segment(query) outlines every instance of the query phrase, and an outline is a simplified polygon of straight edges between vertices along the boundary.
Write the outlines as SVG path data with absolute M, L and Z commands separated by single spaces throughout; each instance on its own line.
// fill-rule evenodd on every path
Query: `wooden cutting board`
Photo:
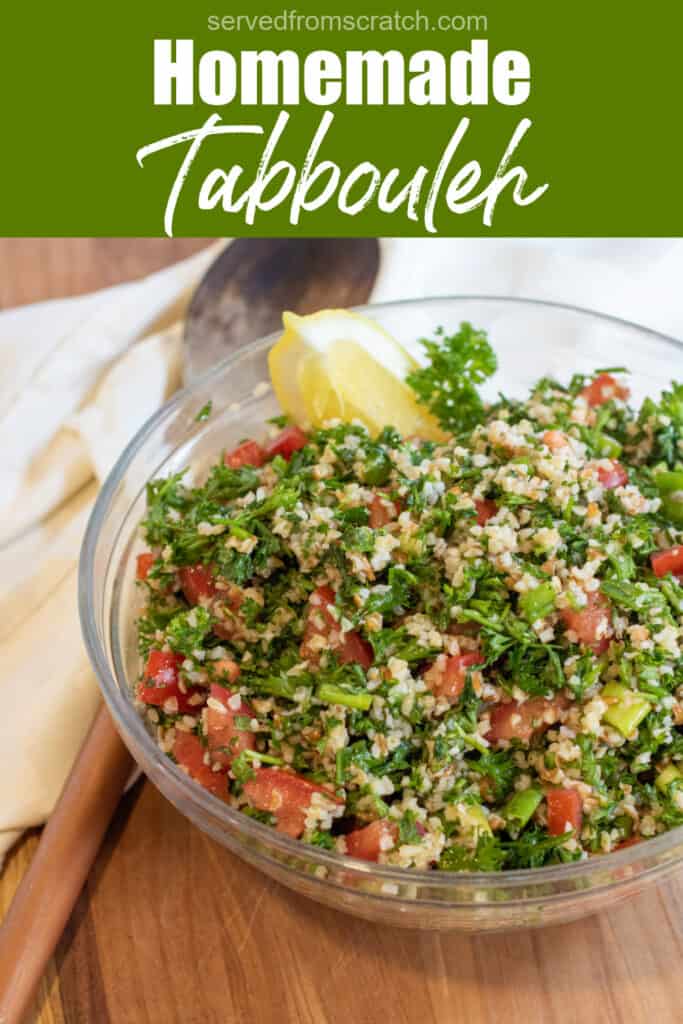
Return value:
M 148 782 L 125 797 L 39 993 L 32 1019 L 39 1024 L 306 1024 L 492 1024 L 501 1020 L 508 1024 L 666 1024 L 683 1021 L 683 873 L 660 889 L 653 889 L 603 915 L 561 927 L 502 936 L 468 937 L 383 929 L 321 907 L 295 895 L 245 865 L 189 824 Z M 163 266 L 207 244 L 196 240 L 0 240 L 0 306 L 98 288 Z M 4 911 L 38 841 L 35 831 L 15 849 L 0 880 L 0 915 Z

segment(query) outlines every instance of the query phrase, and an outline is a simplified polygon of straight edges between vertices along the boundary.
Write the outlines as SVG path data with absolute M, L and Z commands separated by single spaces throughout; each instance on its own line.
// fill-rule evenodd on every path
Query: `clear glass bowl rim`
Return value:
M 302 857 L 302 841 L 287 837 L 218 801 L 193 781 L 158 748 L 132 703 L 120 690 L 99 637 L 95 614 L 94 560 L 100 530 L 107 515 L 111 501 L 131 462 L 150 436 L 198 389 L 210 385 L 211 379 L 245 356 L 269 345 L 280 335 L 276 332 L 241 347 L 191 384 L 177 392 L 143 425 L 123 451 L 102 486 L 87 524 L 80 555 L 78 587 L 79 612 L 85 645 L 106 703 L 124 740 L 129 733 L 161 771 L 171 775 L 176 786 L 185 799 L 216 821 L 232 826 L 246 838 L 275 848 L 284 856 Z M 526 890 L 531 885 L 577 881 L 599 873 L 610 873 L 647 858 L 656 862 L 652 870 L 658 874 L 662 867 L 661 859 L 672 853 L 674 862 L 683 860 L 683 825 L 620 851 L 593 856 L 581 861 L 546 867 L 494 872 L 461 872 L 453 873 L 384 866 L 305 845 L 305 858 L 316 865 L 366 874 L 380 882 L 406 884 L 442 890 L 451 884 L 461 889 L 485 889 L 489 886 L 502 885 L 511 892 Z M 639 332 L 683 351 L 683 342 L 651 328 L 617 317 L 570 304 L 531 298 L 481 294 L 452 294 L 374 303 L 353 307 L 353 311 L 373 316 L 384 310 L 450 302 L 488 302 L 508 307 L 530 306 L 562 311 Z M 650 873 L 646 867 L 640 877 Z

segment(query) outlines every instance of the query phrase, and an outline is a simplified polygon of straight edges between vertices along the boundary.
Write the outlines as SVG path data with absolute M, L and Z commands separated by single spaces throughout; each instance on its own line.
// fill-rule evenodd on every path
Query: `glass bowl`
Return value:
M 673 871 L 683 858 L 683 828 L 617 852 L 566 865 L 499 873 L 450 873 L 385 867 L 325 851 L 289 838 L 231 809 L 197 785 L 159 750 L 133 705 L 129 688 L 140 672 L 133 625 L 140 599 L 135 583 L 134 558 L 142 546 L 136 531 L 144 510 L 146 481 L 190 466 L 190 476 L 201 477 L 217 452 L 245 436 L 262 436 L 265 420 L 278 410 L 268 382 L 266 358 L 273 336 L 246 346 L 175 397 L 144 426 L 122 454 L 100 492 L 85 535 L 80 566 L 80 611 L 85 641 L 105 699 L 121 735 L 144 772 L 179 811 L 224 846 L 285 885 L 322 903 L 375 921 L 427 929 L 489 931 L 555 924 L 588 914 L 633 895 Z M 364 310 L 408 347 L 417 352 L 416 338 L 431 335 L 438 325 L 452 331 L 465 319 L 488 330 L 499 358 L 499 371 L 488 386 L 491 397 L 501 390 L 520 398 L 542 374 L 566 379 L 575 371 L 622 365 L 632 370 L 632 393 L 636 403 L 670 383 L 683 369 L 683 348 L 678 342 L 636 325 L 575 308 L 527 300 L 475 297 L 446 297 L 367 306 Z M 210 398 L 214 406 L 210 418 L 198 424 L 196 416 Z

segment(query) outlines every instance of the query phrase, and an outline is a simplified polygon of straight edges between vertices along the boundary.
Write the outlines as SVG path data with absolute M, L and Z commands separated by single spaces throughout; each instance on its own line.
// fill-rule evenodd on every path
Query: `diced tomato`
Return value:
M 398 837 L 398 825 L 385 819 L 380 819 L 345 835 L 346 851 L 349 856 L 368 861 L 378 862 L 380 853 L 392 848 Z
M 146 580 L 152 566 L 156 560 L 156 556 L 150 552 L 143 552 L 137 556 L 136 574 L 136 578 L 143 581 Z
M 323 650 L 328 647 L 335 651 L 342 663 L 358 663 L 366 671 L 373 663 L 373 653 L 371 645 L 358 633 L 354 631 L 342 633 L 339 624 L 330 609 L 335 606 L 335 592 L 329 586 L 320 586 L 310 596 L 301 650 L 302 657 L 316 664 Z M 317 638 L 323 638 L 324 643 Z
M 213 663 L 214 672 L 219 677 L 224 677 L 233 683 L 239 678 L 240 672 L 239 666 L 235 662 L 228 658 L 222 658 Z
M 622 486 L 628 482 L 628 474 L 624 467 L 617 461 L 610 460 L 610 466 L 597 465 L 597 474 L 600 482 L 606 490 L 613 489 Z
M 608 650 L 611 640 L 611 635 L 605 635 L 595 643 L 591 645 L 591 649 L 596 655 L 600 656 Z
M 397 504 L 385 496 L 378 493 L 373 496 L 372 502 L 369 507 L 369 524 L 372 529 L 378 529 L 383 527 L 397 518 L 398 512 Z
M 230 452 L 225 454 L 224 461 L 227 466 L 233 469 L 237 469 L 245 466 L 260 467 L 263 463 L 265 459 L 265 453 L 262 447 L 255 440 L 247 440 L 239 445 Z
M 157 559 L 157 556 L 151 552 L 143 552 L 137 556 L 136 574 L 136 578 L 141 581 L 147 581 L 149 578 L 149 574 L 153 566 Z M 175 586 L 171 583 L 166 582 L 160 586 L 155 580 L 153 586 L 156 586 L 160 593 L 168 594 L 174 590 Z
M 220 685 L 212 684 L 209 695 L 225 709 L 219 710 L 209 704 L 206 713 L 207 740 L 212 762 L 228 768 L 233 759 L 245 750 L 255 750 L 255 734 L 249 729 L 240 729 L 235 722 L 236 717 L 246 717 L 250 719 L 254 718 L 254 712 L 250 705 L 242 699 L 235 710 L 228 704 L 233 695 L 232 691 Z
M 210 599 L 216 595 L 216 589 L 213 572 L 209 567 L 200 564 L 184 567 L 179 570 L 179 579 L 181 588 L 187 601 L 192 605 L 197 605 L 203 600 Z
M 331 610 L 335 604 L 335 593 L 331 587 L 323 585 L 318 587 L 310 594 L 308 609 L 306 627 L 313 629 L 320 635 L 327 635 L 329 631 L 338 628 L 337 619 Z
M 642 842 L 642 836 L 632 836 L 628 838 L 623 840 L 615 847 L 615 851 L 627 848 L 633 846 Z
M 144 678 L 153 681 L 155 685 L 160 687 L 177 683 L 178 679 L 178 672 L 184 660 L 183 654 L 161 651 L 154 649 L 149 652 L 147 664 L 145 669 Z
M 560 836 L 570 828 L 577 837 L 582 827 L 582 805 L 580 795 L 576 789 L 569 789 L 559 788 L 550 790 L 546 793 L 548 833 L 554 836 Z
M 498 508 L 494 500 L 488 499 L 475 499 L 476 519 L 478 525 L 483 526 L 487 523 L 489 519 L 496 515 Z
M 452 703 L 456 702 L 464 690 L 468 669 L 478 664 L 483 664 L 485 660 L 481 652 L 469 652 L 449 657 L 441 654 L 424 674 L 424 681 L 433 694 L 438 697 L 444 697 Z
M 150 650 L 143 678 L 138 688 L 138 698 L 150 706 L 163 707 L 168 700 L 174 698 L 177 702 L 177 711 L 182 714 L 197 713 L 205 702 L 206 691 L 199 687 L 187 686 L 185 693 L 180 687 L 179 671 L 184 659 L 183 655 L 155 650 Z
M 490 728 L 486 738 L 490 741 L 517 739 L 527 744 L 534 736 L 543 732 L 558 721 L 561 711 L 568 706 L 569 702 L 564 696 L 558 695 L 550 699 L 538 697 L 522 702 L 512 701 L 494 706 L 490 714 Z
M 610 374 L 604 373 L 599 375 L 588 385 L 581 390 L 581 395 L 586 398 L 589 405 L 594 407 L 605 403 L 614 398 L 626 401 L 630 395 L 630 390 L 622 385 Z
M 271 459 L 278 455 L 280 455 L 288 461 L 291 457 L 293 453 L 305 447 L 308 442 L 307 436 L 297 425 L 291 425 L 284 428 L 267 446 L 265 452 L 266 458 Z
M 276 819 L 276 829 L 294 838 L 299 837 L 304 830 L 306 817 L 314 794 L 319 793 L 335 803 L 344 803 L 327 789 L 311 782 L 296 774 L 276 768 L 261 768 L 256 770 L 255 777 L 244 783 L 244 793 L 251 805 L 260 810 L 272 813 Z
M 374 653 L 371 645 L 356 631 L 345 633 L 340 651 L 339 652 L 339 659 L 343 664 L 352 663 L 357 663 L 366 671 L 372 666 Z
M 651 555 L 651 563 L 652 569 L 656 576 L 663 577 L 670 573 L 674 575 L 679 575 L 683 574 L 683 546 L 677 546 L 672 548 L 662 550 Z
M 544 432 L 542 437 L 543 443 L 553 451 L 557 451 L 568 446 L 568 438 L 562 431 L 556 430 L 549 430 Z
M 587 605 L 576 611 L 568 607 L 561 610 L 560 615 L 567 629 L 572 631 L 576 634 L 578 642 L 586 646 L 592 647 L 597 653 L 601 653 L 609 644 L 609 639 L 611 632 L 609 613 L 609 603 L 607 599 L 600 591 L 589 593 Z
M 191 733 L 176 730 L 176 735 L 173 748 L 173 754 L 178 764 L 197 782 L 216 796 L 227 799 L 227 780 L 224 772 L 214 772 L 204 761 L 204 750 L 197 736 Z

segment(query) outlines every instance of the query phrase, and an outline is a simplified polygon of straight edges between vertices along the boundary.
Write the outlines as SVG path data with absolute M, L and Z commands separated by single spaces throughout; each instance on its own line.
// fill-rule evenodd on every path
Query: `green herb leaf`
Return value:
M 197 414 L 195 418 L 195 422 L 202 422 L 208 419 L 211 414 L 212 410 L 212 402 L 210 399 L 200 410 Z
M 426 406 L 445 429 L 457 434 L 471 429 L 483 419 L 484 407 L 476 387 L 497 370 L 497 359 L 484 331 L 473 328 L 471 324 L 463 321 L 458 332 L 452 335 L 445 335 L 442 329 L 437 332 L 437 341 L 420 340 L 429 360 L 428 366 L 412 372 L 406 378 L 422 404 Z

